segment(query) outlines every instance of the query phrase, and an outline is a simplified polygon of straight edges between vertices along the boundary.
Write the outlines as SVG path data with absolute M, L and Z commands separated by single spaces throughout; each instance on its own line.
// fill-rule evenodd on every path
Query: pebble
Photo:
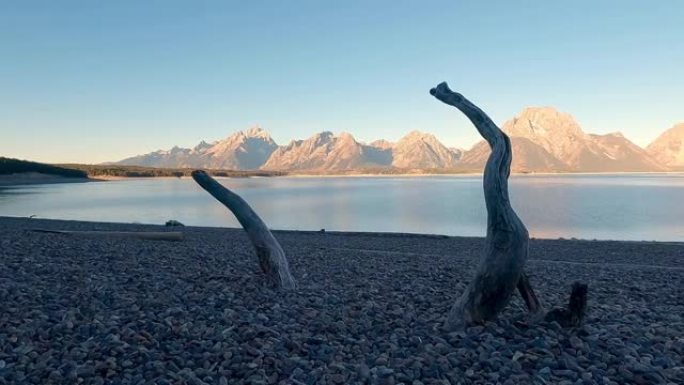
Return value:
M 358 372 L 359 379 L 364 380 L 369 378 L 370 376 L 370 369 L 367 365 L 363 364 L 362 364 L 358 367 L 357 374 Z
M 570 344 L 573 348 L 578 350 L 582 349 L 584 345 L 581 339 L 576 336 L 571 336 L 569 339 Z
M 512 359 L 513 361 L 517 361 L 521 358 L 525 356 L 524 355 L 522 352 L 518 351 L 516 351 L 513 356 Z

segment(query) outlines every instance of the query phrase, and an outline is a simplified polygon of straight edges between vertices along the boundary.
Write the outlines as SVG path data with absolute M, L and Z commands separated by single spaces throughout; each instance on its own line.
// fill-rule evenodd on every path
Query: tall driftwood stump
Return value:
M 469 284 L 465 291 L 452 307 L 447 318 L 445 328 L 453 330 L 494 319 L 506 306 L 517 287 L 530 313 L 536 318 L 542 318 L 543 309 L 523 269 L 528 256 L 529 233 L 511 206 L 508 193 L 508 181 L 512 156 L 511 142 L 507 135 L 479 108 L 462 95 L 450 90 L 447 84 L 443 82 L 429 92 L 439 100 L 458 109 L 466 115 L 489 145 L 492 150 L 484 169 L 483 184 L 487 214 L 487 229 L 484 254 L 477 269 L 475 277 Z M 587 285 L 575 283 L 572 289 L 571 297 L 567 308 L 554 309 L 543 318 L 548 321 L 555 321 L 566 327 L 578 326 L 582 321 L 586 313 L 587 301 Z
M 288 261 L 282 247 L 265 224 L 247 202 L 215 180 L 204 171 L 197 170 L 192 172 L 192 177 L 197 183 L 231 211 L 235 216 L 246 232 L 255 249 L 261 269 L 264 273 L 269 284 L 274 287 L 289 290 L 296 289 L 296 283 L 290 272 Z
M 452 307 L 445 325 L 447 329 L 458 329 L 469 325 L 482 323 L 495 318 L 507 304 L 519 283 L 528 254 L 529 235 L 527 230 L 511 206 L 508 193 L 508 180 L 512 155 L 510 139 L 483 111 L 459 93 L 451 91 L 445 82 L 430 90 L 431 94 L 439 100 L 458 109 L 467 116 L 490 146 L 492 151 L 485 166 L 483 183 L 487 214 L 487 227 L 485 251 L 475 276 L 463 294 Z M 527 296 L 525 300 L 536 301 L 536 296 Z

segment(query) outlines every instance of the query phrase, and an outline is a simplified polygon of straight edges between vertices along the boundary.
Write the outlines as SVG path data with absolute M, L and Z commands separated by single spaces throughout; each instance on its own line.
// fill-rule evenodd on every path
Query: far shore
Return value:
M 426 172 L 404 173 L 321 173 L 290 173 L 285 175 L 236 177 L 226 176 L 214 176 L 214 178 L 221 179 L 246 178 L 281 178 L 285 177 L 294 178 L 351 178 L 355 177 L 372 178 L 415 177 L 437 177 L 441 176 L 450 177 L 463 177 L 482 176 L 483 172 L 472 172 L 436 173 Z M 512 172 L 510 176 L 519 177 L 550 176 L 598 176 L 602 175 L 606 176 L 623 175 L 679 175 L 684 176 L 684 171 L 654 172 L 633 172 L 627 171 L 625 172 L 519 172 Z M 110 181 L 140 179 L 186 179 L 192 177 L 186 176 L 177 177 L 173 176 L 134 176 L 130 177 L 124 176 L 113 176 L 97 175 L 95 180 Z
M 31 172 L 29 173 L 25 173 L 0 175 L 0 187 L 28 185 L 45 184 L 68 183 L 85 183 L 87 182 L 100 181 L 96 178 L 77 178 Z
M 287 177 L 300 177 L 304 178 L 327 177 L 421 177 L 444 176 L 454 177 L 465 176 L 482 176 L 483 172 L 437 173 L 424 172 L 422 173 L 398 173 L 394 174 L 386 173 L 363 173 L 355 174 L 351 173 L 341 174 L 327 174 L 301 173 L 303 174 L 294 173 L 282 176 Z M 576 175 L 580 176 L 587 175 L 603 175 L 607 176 L 616 175 L 684 175 L 684 171 L 652 172 L 627 171 L 623 172 L 516 172 L 512 172 L 510 176 L 569 176 Z
M 182 179 L 191 178 L 187 176 L 126 176 L 96 175 L 85 178 L 75 178 L 30 172 L 17 174 L 0 175 L 0 187 L 45 184 L 70 183 L 77 183 L 147 179 Z M 415 172 L 413 173 L 357 173 L 292 173 L 283 175 L 263 176 L 214 176 L 218 179 L 241 178 L 275 178 L 279 177 L 306 178 L 351 178 L 355 177 L 376 178 L 409 177 L 413 178 L 422 177 L 465 177 L 480 176 L 483 172 L 442 173 Z M 531 172 L 511 173 L 511 176 L 518 177 L 553 176 L 596 176 L 635 175 L 665 175 L 684 176 L 684 172 L 680 171 L 658 172 L 628 172 Z

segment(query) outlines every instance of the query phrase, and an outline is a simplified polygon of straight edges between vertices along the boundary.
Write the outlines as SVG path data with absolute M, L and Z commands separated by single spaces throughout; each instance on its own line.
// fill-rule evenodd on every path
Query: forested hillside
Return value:
M 74 178 L 86 178 L 89 176 L 85 171 L 76 169 L 57 166 L 41 163 L 3 157 L 0 157 L 0 175 L 16 174 L 23 173 L 30 173 L 30 172 Z

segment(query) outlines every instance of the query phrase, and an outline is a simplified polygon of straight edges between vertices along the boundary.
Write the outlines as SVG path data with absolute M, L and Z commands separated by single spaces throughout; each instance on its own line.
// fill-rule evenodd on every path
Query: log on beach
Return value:
M 134 238 L 152 240 L 179 241 L 183 240 L 183 232 L 170 232 L 128 231 L 78 231 L 60 230 L 38 229 L 33 229 L 30 231 L 37 232 L 67 235 L 87 237 L 107 237 L 130 238 Z
M 246 232 L 255 250 L 261 269 L 270 285 L 274 287 L 286 290 L 296 290 L 297 284 L 291 273 L 287 258 L 280 244 L 267 226 L 259 216 L 245 200 L 237 194 L 221 184 L 204 171 L 195 169 L 192 173 L 193 179 L 206 191 L 233 213 Z

